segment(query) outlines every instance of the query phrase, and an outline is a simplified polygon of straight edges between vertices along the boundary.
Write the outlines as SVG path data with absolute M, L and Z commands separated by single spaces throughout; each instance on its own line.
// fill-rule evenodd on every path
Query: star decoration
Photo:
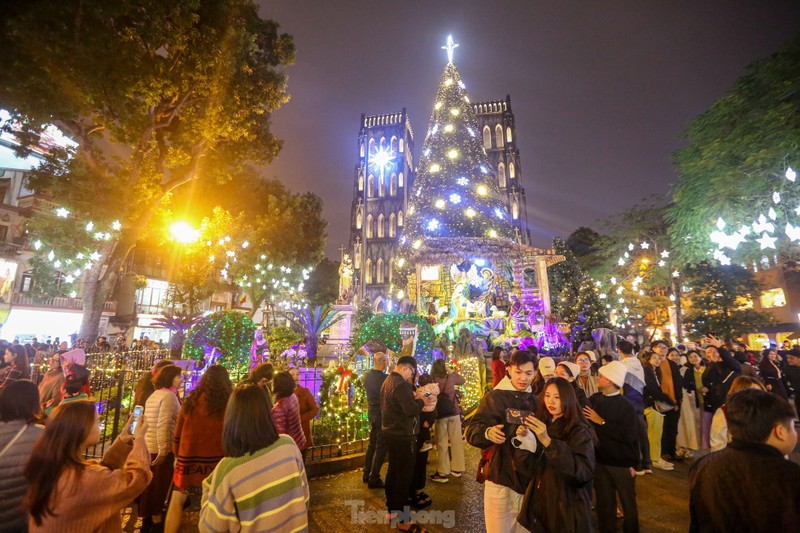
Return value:
M 649 249 L 650 245 L 647 241 L 641 243 L 641 248 L 646 250 Z
M 668 258 L 669 256 L 669 251 L 665 251 L 667 250 L 661 252 L 661 257 L 664 258 Z
M 800 226 L 796 227 L 787 222 L 785 230 L 786 235 L 792 240 L 796 240 L 800 241 Z
M 775 244 L 776 238 L 771 236 L 764 232 L 761 238 L 755 240 L 759 243 L 762 250 L 769 248 L 775 249 Z

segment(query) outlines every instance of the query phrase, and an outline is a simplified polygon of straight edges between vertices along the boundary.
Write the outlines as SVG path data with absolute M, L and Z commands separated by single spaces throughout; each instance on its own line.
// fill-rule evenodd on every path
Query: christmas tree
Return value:
M 551 305 L 553 313 L 570 326 L 570 340 L 574 343 L 592 339 L 591 333 L 594 328 L 612 328 L 607 307 L 600 298 L 592 279 L 582 270 L 573 252 L 564 240 L 557 238 L 553 240 L 553 247 L 556 253 L 565 257 L 565 261 L 555 265 L 548 269 L 549 284 L 552 297 Z
M 489 163 L 479 135 L 476 115 L 458 71 L 452 60 L 452 40 L 448 39 L 449 60 L 442 75 L 414 184 L 410 194 L 405 225 L 396 264 L 402 281 L 410 271 L 410 259 L 415 252 L 437 241 L 447 240 L 451 248 L 470 248 L 479 255 L 481 243 L 496 240 L 512 242 L 514 233 L 496 176 Z

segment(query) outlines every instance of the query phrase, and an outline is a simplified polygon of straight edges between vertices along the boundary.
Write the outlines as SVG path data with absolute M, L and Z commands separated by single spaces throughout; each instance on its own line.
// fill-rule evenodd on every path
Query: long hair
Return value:
M 201 397 L 204 397 L 209 416 L 216 417 L 221 417 L 224 415 L 228 400 L 232 391 L 232 386 L 228 372 L 223 366 L 216 364 L 208 368 L 200 380 L 198 385 L 192 392 L 183 404 L 183 409 L 185 414 L 190 414 L 199 402 Z
M 447 372 L 445 362 L 443 359 L 438 359 L 433 362 L 431 367 L 430 374 L 435 378 L 445 379 L 447 376 Z
M 294 380 L 291 375 L 286 371 L 280 371 L 275 374 L 273 380 L 273 392 L 277 400 L 288 397 L 292 395 L 296 387 Z
M 568 433 L 575 425 L 584 423 L 584 418 L 581 412 L 575 391 L 572 385 L 565 379 L 559 377 L 555 377 L 548 380 L 544 387 L 542 395 L 542 400 L 539 404 L 536 415 L 537 418 L 549 426 L 553 423 L 553 417 L 547 409 L 544 400 L 544 395 L 549 387 L 556 386 L 561 403 L 562 411 L 561 417 L 564 422 L 564 434 Z
M 222 437 L 222 448 L 226 457 L 240 457 L 246 454 L 251 454 L 272 444 L 278 439 L 278 432 L 272 417 L 272 403 L 266 391 L 257 385 L 249 383 L 235 387 L 228 402 L 225 414 Z
M 9 384 L 2 390 L 0 390 L 0 422 L 9 422 L 17 420 L 24 420 L 26 424 L 38 422 L 41 409 L 39 391 L 37 387 L 33 382 L 26 380 L 18 380 Z
M 42 435 L 34 445 L 27 465 L 24 472 L 29 484 L 29 490 L 26 502 L 27 509 L 36 524 L 41 526 L 43 518 L 53 514 L 51 503 L 52 496 L 61 475 L 69 468 L 82 472 L 85 466 L 80 457 L 81 446 L 93 429 L 95 422 L 96 410 L 94 402 L 87 400 L 78 400 L 61 404 L 54 410 Z
M 30 376 L 30 371 L 27 353 L 24 347 L 20 345 L 11 345 L 6 348 L 14 355 L 14 359 L 11 364 L 18 370 L 21 372 L 21 379 L 28 379 Z

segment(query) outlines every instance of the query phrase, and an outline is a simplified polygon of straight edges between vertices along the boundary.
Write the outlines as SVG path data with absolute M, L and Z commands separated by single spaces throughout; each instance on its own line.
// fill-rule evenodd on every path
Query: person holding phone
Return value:
M 712 335 L 707 335 L 700 341 L 707 346 L 705 350 L 707 363 L 706 369 L 702 374 L 703 409 L 701 415 L 701 432 L 702 445 L 705 450 L 710 447 L 710 433 L 714 414 L 724 403 L 734 378 L 741 373 L 741 366 L 725 347 L 722 340 Z
M 591 433 L 581 411 L 573 386 L 564 379 L 556 377 L 548 381 L 544 389 L 543 400 L 536 412 L 536 416 L 530 415 L 525 418 L 525 424 L 516 429 L 517 436 L 525 437 L 532 433 L 541 446 L 540 456 L 534 465 L 532 478 L 529 482 L 517 521 L 527 530 L 545 533 L 593 531 L 591 511 L 592 487 L 595 465 L 595 452 Z
M 478 472 L 484 479 L 484 513 L 487 533 L 506 533 L 527 531 L 516 520 L 522 506 L 523 496 L 530 482 L 536 458 L 536 439 L 513 442 L 518 424 L 508 422 L 509 410 L 522 411 L 535 411 L 538 404 L 531 385 L 536 371 L 532 354 L 527 351 L 517 351 L 511 354 L 507 368 L 507 376 L 492 390 L 484 396 L 467 428 L 466 437 L 468 443 L 483 450 L 491 450 L 485 454 Z
M 122 532 L 122 522 L 120 511 L 142 492 L 151 480 L 150 457 L 145 437 L 149 425 L 143 417 L 134 434 L 130 435 L 131 416 L 118 438 L 108 449 L 101 461 L 85 461 L 83 451 L 100 442 L 101 434 L 99 416 L 94 401 L 81 400 L 59 405 L 54 411 L 42 435 L 34 446 L 25 474 L 30 486 L 26 501 L 29 517 L 28 525 L 31 532 L 84 531 Z

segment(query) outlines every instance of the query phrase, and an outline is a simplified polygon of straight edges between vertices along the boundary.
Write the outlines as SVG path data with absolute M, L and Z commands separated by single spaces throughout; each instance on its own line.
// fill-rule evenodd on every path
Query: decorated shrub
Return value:
M 216 312 L 203 318 L 190 329 L 183 350 L 183 357 L 198 360 L 208 360 L 212 357 L 218 357 L 217 361 L 230 369 L 243 365 L 249 365 L 250 349 L 256 328 L 255 323 L 245 313 L 230 310 Z

